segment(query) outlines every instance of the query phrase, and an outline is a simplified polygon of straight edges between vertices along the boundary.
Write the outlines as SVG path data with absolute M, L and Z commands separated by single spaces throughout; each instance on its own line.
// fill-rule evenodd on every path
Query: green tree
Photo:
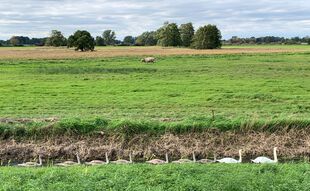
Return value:
M 135 41 L 135 38 L 131 36 L 126 36 L 125 38 L 124 36 L 123 43 L 124 45 L 129 46 L 134 45 Z
M 48 46 L 55 46 L 53 47 L 66 46 L 67 44 L 67 40 L 63 35 L 61 32 L 62 31 L 52 30 L 51 33 L 50 37 L 48 37 L 45 44 Z
M 191 45 L 194 35 L 195 31 L 192 23 L 188 23 L 180 25 L 179 29 L 180 33 L 181 40 L 182 42 L 182 46 L 187 47 L 189 47 Z
M 20 42 L 17 36 L 14 36 L 9 39 L 11 40 L 9 40 L 11 45 L 14 46 L 19 46 L 20 44 Z
M 102 36 L 103 36 L 104 41 L 106 45 L 115 45 L 116 35 L 114 31 L 110 30 L 105 30 L 107 31 L 104 31 Z
M 176 23 L 170 23 L 166 22 L 163 27 L 162 27 L 157 31 L 158 33 L 159 42 L 158 42 L 160 45 L 165 47 L 170 46 L 180 46 L 181 44 L 181 40 L 180 33 L 178 27 Z
M 95 41 L 94 39 L 88 31 L 84 31 L 78 30 L 72 35 L 68 38 L 68 42 L 67 44 L 68 48 L 73 47 L 74 47 L 77 52 L 77 50 L 84 51 L 93 51 L 95 46 Z
M 220 30 L 214 25 L 209 25 L 201 27 L 200 27 L 195 34 L 193 40 L 192 47 L 196 49 L 214 49 L 221 48 L 222 43 L 221 42 L 221 38 L 222 38 Z
M 105 43 L 103 37 L 99 36 L 97 36 L 95 42 L 96 42 L 96 46 L 105 46 Z
M 156 37 L 156 32 L 154 31 L 150 31 L 152 32 L 145 32 L 143 33 L 135 39 L 135 44 L 139 46 L 155 46 L 157 43 L 158 39 Z
M 308 45 L 310 45 L 310 37 L 308 40 Z

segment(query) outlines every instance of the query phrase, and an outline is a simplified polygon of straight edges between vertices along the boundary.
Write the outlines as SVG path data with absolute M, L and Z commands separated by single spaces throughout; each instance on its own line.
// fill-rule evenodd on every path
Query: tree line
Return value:
M 222 44 L 228 45 L 251 44 L 310 44 L 310 37 L 305 37 L 301 38 L 299 37 L 289 38 L 269 36 L 256 38 L 257 37 L 245 38 L 240 38 L 234 35 L 231 39 L 225 40 L 221 40 L 222 38 L 220 30 L 214 25 L 207 25 L 200 27 L 195 31 L 193 24 L 189 23 L 182 24 L 178 26 L 176 23 L 165 22 L 160 28 L 154 31 L 147 31 L 138 36 L 125 36 L 123 40 L 117 40 L 115 31 L 111 30 L 105 30 L 100 36 L 92 37 L 88 31 L 83 31 L 79 30 L 67 38 L 63 35 L 61 31 L 55 30 L 51 31 L 50 36 L 45 38 L 32 38 L 20 36 L 14 36 L 8 40 L 4 41 L 0 41 L 0 46 L 21 46 L 25 45 L 48 46 L 53 46 L 57 47 L 62 46 L 73 47 L 77 50 L 84 51 L 94 50 L 95 46 L 155 46 L 157 45 L 165 47 L 173 46 L 176 47 L 186 47 L 198 49 L 212 49 L 221 48 Z
M 200 26 L 196 32 L 192 23 L 186 23 L 179 26 L 175 23 L 164 22 L 164 25 L 155 31 L 147 31 L 136 37 L 132 36 L 125 36 L 122 41 L 116 39 L 116 35 L 115 31 L 109 30 L 104 31 L 101 36 L 92 37 L 88 31 L 83 31 L 79 30 L 67 38 L 63 35 L 61 31 L 55 30 L 51 31 L 50 37 L 44 38 L 37 38 L 29 39 L 28 37 L 18 36 L 14 36 L 10 39 L 6 41 L 0 41 L 3 46 L 21 46 L 26 45 L 49 46 L 53 46 L 57 47 L 62 46 L 73 47 L 77 50 L 83 51 L 94 50 L 94 46 L 112 46 L 116 45 L 121 46 L 155 46 L 157 45 L 165 47 L 171 46 L 178 47 L 189 47 L 197 49 L 213 49 L 220 48 L 222 44 L 221 38 L 222 38 L 220 30 L 214 25 L 208 25 L 201 27 Z
M 254 37 L 246 38 L 242 38 L 235 36 L 232 37 L 232 38 L 223 41 L 223 44 L 230 45 L 252 44 L 309 44 L 310 46 L 310 37 L 308 36 L 302 38 L 298 37 L 288 38 L 271 36 L 259 37 L 258 38 Z

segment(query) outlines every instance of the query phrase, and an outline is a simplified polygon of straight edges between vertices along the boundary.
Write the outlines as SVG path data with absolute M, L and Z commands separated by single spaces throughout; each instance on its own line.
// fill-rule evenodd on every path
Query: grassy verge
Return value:
M 0 123 L 0 135 L 2 138 L 19 137 L 44 137 L 58 135 L 88 135 L 102 132 L 123 134 L 125 136 L 130 136 L 141 133 L 157 135 L 169 132 L 178 134 L 182 133 L 201 132 L 210 129 L 217 129 L 221 131 L 234 130 L 240 131 L 245 130 L 268 131 L 272 132 L 286 128 L 287 129 L 297 128 L 300 129 L 310 127 L 310 120 L 305 119 L 303 120 L 288 120 L 284 119 L 270 120 L 271 121 L 261 120 L 230 119 L 219 116 L 215 117 L 201 117 L 191 118 L 187 120 L 176 122 L 143 121 L 117 120 L 108 120 L 100 118 L 88 119 L 72 118 L 68 119 L 64 119 L 52 124 L 45 122 L 10 123 Z
M 290 164 L 268 165 L 253 165 L 249 164 L 235 165 L 221 165 L 223 164 L 201 165 L 196 164 L 188 165 L 175 165 L 153 166 L 142 164 L 135 164 L 133 165 L 118 166 L 112 165 L 97 167 L 84 167 L 62 168 L 48 167 L 33 169 L 24 169 L 13 167 L 0 167 L 0 179 L 1 181 L 0 190 L 48 190 L 70 190 L 74 191 L 85 190 L 178 190 L 205 190 L 220 191 L 263 190 L 295 190 L 301 191 L 310 189 L 310 164 Z

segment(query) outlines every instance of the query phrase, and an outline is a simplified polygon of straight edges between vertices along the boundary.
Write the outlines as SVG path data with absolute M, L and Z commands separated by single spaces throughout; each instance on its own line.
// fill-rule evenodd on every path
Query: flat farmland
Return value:
M 239 54 L 201 55 L 180 55 L 158 56 L 156 64 L 144 64 L 140 62 L 141 56 L 115 56 L 107 58 L 96 58 L 34 59 L 36 55 L 47 56 L 34 48 L 0 49 L 0 55 L 4 50 L 12 51 L 16 53 L 26 51 L 34 52 L 33 59 L 1 59 L 0 64 L 0 116 L 17 118 L 24 117 L 36 118 L 45 117 L 87 117 L 99 116 L 111 119 L 117 119 L 126 118 L 132 120 L 158 120 L 179 121 L 206 116 L 210 116 L 213 109 L 217 116 L 234 119 L 257 119 L 262 120 L 281 119 L 298 120 L 309 119 L 310 103 L 310 57 L 305 46 L 282 46 L 276 46 L 280 51 L 294 51 L 289 53 L 255 53 L 240 54 L 240 50 L 249 49 L 232 47 L 228 50 L 238 50 Z M 151 49 L 166 50 L 159 48 L 141 48 L 99 48 L 98 52 L 122 50 L 127 52 L 141 50 L 145 54 Z M 83 53 L 57 49 L 57 51 L 73 54 L 81 56 L 94 53 Z M 272 46 L 263 46 L 256 50 L 272 49 Z M 184 49 L 175 49 L 175 53 Z M 227 51 L 226 49 L 214 51 Z M 296 50 L 304 52 L 293 52 Z
M 71 49 L 63 48 L 37 47 L 0 47 L 0 59 L 64 59 L 87 58 L 100 58 L 105 57 L 128 56 L 144 56 L 148 55 L 157 56 L 185 55 L 207 55 L 230 54 L 253 53 L 272 53 L 295 52 L 301 52 L 310 51 L 310 47 L 305 45 L 259 45 L 253 45 L 251 46 L 225 46 L 221 49 L 209 50 L 197 50 L 185 48 L 165 48 L 156 46 L 152 47 L 97 47 L 95 51 L 91 52 L 76 52 Z

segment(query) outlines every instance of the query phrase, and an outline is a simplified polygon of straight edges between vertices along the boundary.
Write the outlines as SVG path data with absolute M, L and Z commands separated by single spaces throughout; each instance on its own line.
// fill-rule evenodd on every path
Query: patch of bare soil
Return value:
M 90 52 L 78 52 L 71 49 L 61 48 L 56 48 L 38 47 L 34 48 L 33 47 L 29 48 L 0 48 L 0 59 L 58 59 L 81 58 L 95 58 L 106 57 L 129 56 L 154 56 L 177 55 L 202 55 L 225 54 L 255 53 L 272 53 L 295 52 L 303 52 L 306 51 L 301 49 L 287 48 L 247 48 L 227 48 L 211 50 L 198 50 L 183 48 L 173 48 L 151 47 L 113 47 L 97 48 L 96 51 Z
M 268 132 L 256 132 L 252 131 L 242 132 L 222 132 L 214 130 L 202 133 L 193 133 L 180 135 L 166 134 L 159 136 L 150 137 L 149 135 L 145 134 L 136 135 L 127 139 L 120 135 L 109 135 L 105 134 L 94 136 L 66 137 L 59 137 L 34 140 L 0 140 L 0 156 L 1 162 L 6 163 L 9 161 L 21 161 L 32 160 L 38 157 L 40 153 L 43 157 L 45 162 L 55 162 L 67 159 L 74 159 L 75 152 L 79 154 L 83 162 L 95 159 L 104 159 L 105 152 L 109 153 L 109 158 L 113 160 L 120 158 L 128 159 L 129 152 L 133 153 L 134 162 L 141 162 L 155 157 L 164 159 L 166 151 L 169 155 L 170 159 L 177 159 L 183 157 L 191 157 L 192 151 L 195 151 L 198 159 L 205 158 L 213 158 L 213 154 L 220 158 L 226 156 L 238 158 L 238 149 L 243 149 L 245 160 L 264 155 L 273 158 L 272 151 L 273 147 L 277 146 L 279 151 L 279 157 L 282 161 L 298 159 L 307 159 L 310 154 L 310 137 L 309 130 L 285 130 L 272 133 Z

